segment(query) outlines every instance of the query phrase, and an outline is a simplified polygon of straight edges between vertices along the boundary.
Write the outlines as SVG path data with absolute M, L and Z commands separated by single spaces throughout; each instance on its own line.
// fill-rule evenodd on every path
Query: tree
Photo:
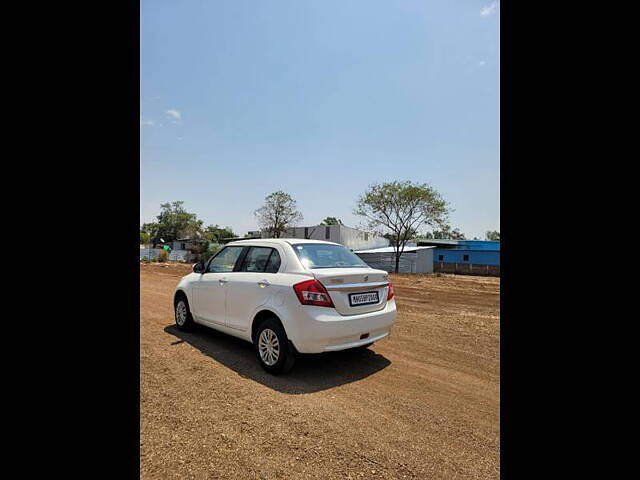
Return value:
M 197 220 L 196 214 L 188 212 L 183 207 L 184 202 L 180 201 L 173 201 L 175 202 L 161 204 L 161 212 L 157 217 L 160 228 L 160 233 L 166 242 L 171 242 L 176 240 L 183 236 L 192 235 L 201 230 L 202 224 L 202 220 Z
M 265 204 L 254 212 L 261 227 L 267 231 L 270 236 L 277 238 L 291 226 L 302 220 L 303 216 L 296 208 L 296 201 L 288 194 L 282 191 L 278 191 L 268 195 L 265 199 Z
M 387 230 L 395 253 L 395 272 L 399 272 L 399 261 L 408 241 L 422 225 L 441 228 L 445 227 L 450 209 L 447 203 L 437 191 L 425 183 L 421 184 L 408 181 L 395 181 L 386 183 L 371 185 L 368 191 L 359 197 L 354 213 L 367 219 L 370 228 Z
M 444 239 L 465 240 L 466 238 L 465 234 L 460 232 L 458 228 L 451 230 L 450 226 L 446 225 L 442 230 L 434 230 L 433 232 L 429 232 L 421 238 L 430 239 Z
M 189 250 L 195 257 L 197 261 L 205 261 L 210 257 L 209 253 L 213 245 L 218 245 L 209 241 L 203 234 L 198 234 L 195 238 Z
M 149 237 L 149 243 L 153 243 L 153 248 L 155 248 L 158 242 L 160 237 L 158 233 L 160 228 L 159 223 L 146 223 L 141 226 L 141 234 L 146 233 Z
M 157 218 L 157 222 L 144 224 L 140 229 L 150 234 L 154 249 L 159 242 L 161 238 L 166 242 L 172 242 L 184 236 L 193 236 L 201 232 L 202 224 L 202 220 L 197 220 L 196 214 L 188 212 L 184 209 L 182 201 L 173 201 L 175 202 L 161 204 L 161 211 Z
M 382 236 L 388 240 L 389 240 L 390 244 L 394 245 L 398 243 L 396 239 L 398 238 L 397 234 L 395 233 L 388 232 L 382 235 Z M 413 239 L 428 238 L 418 235 L 418 232 L 414 229 L 412 229 L 407 235 L 408 240 L 409 239 Z
M 486 235 L 487 240 L 496 241 L 500 241 L 500 232 L 498 231 L 488 231 L 487 230 Z
M 210 241 L 217 244 L 220 244 L 224 238 L 232 238 L 237 237 L 230 226 L 224 227 L 220 227 L 216 224 L 207 226 L 204 232 L 205 237 Z
M 144 223 L 140 228 L 140 232 L 148 233 L 151 236 L 153 236 L 153 233 L 159 229 L 159 225 L 156 223 L 151 222 L 153 223 Z
M 224 245 L 216 243 L 209 243 L 207 246 L 206 250 L 197 258 L 205 263 L 209 258 L 213 256 L 220 250 L 224 247 Z
M 140 234 L 140 244 L 148 244 L 150 240 L 150 234 L 144 231 L 141 231 Z
M 465 234 L 460 232 L 458 228 L 455 228 L 455 229 L 449 232 L 448 232 L 450 236 L 449 238 L 456 240 L 465 240 L 466 238 Z
M 342 221 L 339 219 L 335 217 L 327 217 L 319 224 L 324 226 L 335 225 L 343 225 Z

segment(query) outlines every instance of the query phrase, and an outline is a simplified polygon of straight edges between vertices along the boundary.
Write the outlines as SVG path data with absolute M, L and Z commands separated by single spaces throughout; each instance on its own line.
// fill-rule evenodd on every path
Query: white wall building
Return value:
M 331 225 L 327 226 L 321 225 L 316 226 L 302 227 L 294 227 L 289 229 L 280 236 L 283 238 L 305 238 L 329 241 L 341 244 L 352 250 L 361 250 L 389 246 L 389 241 L 385 238 L 368 232 L 342 225 Z M 267 237 L 267 233 L 263 233 L 263 238 Z

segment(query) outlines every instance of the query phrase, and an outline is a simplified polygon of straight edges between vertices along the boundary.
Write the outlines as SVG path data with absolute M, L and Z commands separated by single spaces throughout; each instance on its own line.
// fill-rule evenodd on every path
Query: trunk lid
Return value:
M 320 281 L 326 288 L 338 312 L 342 315 L 355 315 L 380 310 L 386 306 L 388 287 L 388 272 L 369 268 L 327 268 L 325 269 L 312 269 L 311 271 L 316 279 Z M 377 301 L 375 295 L 365 295 L 377 291 Z

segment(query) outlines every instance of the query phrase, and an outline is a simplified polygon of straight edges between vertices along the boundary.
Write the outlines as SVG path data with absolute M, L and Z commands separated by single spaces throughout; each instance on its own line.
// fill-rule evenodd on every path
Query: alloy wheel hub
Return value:
M 259 337 L 258 346 L 259 353 L 262 360 L 266 365 L 271 366 L 275 364 L 279 360 L 280 347 L 277 335 L 272 330 L 267 328 L 262 331 Z

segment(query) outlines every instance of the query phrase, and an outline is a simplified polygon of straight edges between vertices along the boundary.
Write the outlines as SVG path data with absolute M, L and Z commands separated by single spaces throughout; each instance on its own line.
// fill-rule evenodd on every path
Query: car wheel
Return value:
M 256 353 L 259 361 L 265 371 L 272 374 L 286 373 L 292 368 L 295 361 L 295 351 L 291 348 L 285 331 L 280 322 L 274 318 L 269 318 L 260 325 L 256 333 L 255 342 Z
M 195 326 L 192 315 L 190 311 L 187 299 L 181 295 L 175 303 L 175 309 L 174 307 L 176 325 L 179 330 L 186 331 L 190 331 L 194 330 Z

